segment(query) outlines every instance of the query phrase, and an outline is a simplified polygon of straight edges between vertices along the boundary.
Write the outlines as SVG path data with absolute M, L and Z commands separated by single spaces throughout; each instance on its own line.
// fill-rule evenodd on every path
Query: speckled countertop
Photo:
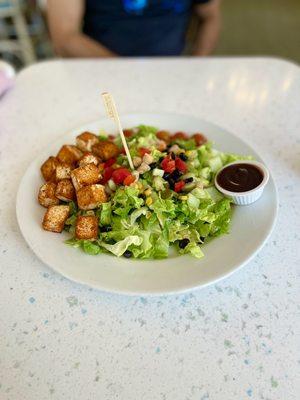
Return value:
M 100 400 L 240 400 L 244 399 L 285 400 L 299 400 L 299 266 L 300 232 L 299 228 L 300 144 L 300 68 L 282 60 L 260 58 L 212 59 L 175 59 L 166 60 L 62 61 L 47 62 L 28 68 L 18 76 L 15 88 L 0 101 L 0 400 L 40 400 L 45 399 Z M 139 298 L 105 294 L 71 282 L 50 270 L 36 258 L 20 235 L 15 216 L 15 199 L 18 185 L 25 169 L 39 151 L 67 130 L 96 119 L 104 113 L 99 93 L 109 89 L 117 98 L 120 112 L 149 111 L 174 111 L 198 116 L 221 125 L 242 137 L 257 149 L 272 170 L 279 192 L 280 206 L 276 228 L 267 243 L 254 260 L 229 278 L 215 285 L 184 295 L 154 298 Z

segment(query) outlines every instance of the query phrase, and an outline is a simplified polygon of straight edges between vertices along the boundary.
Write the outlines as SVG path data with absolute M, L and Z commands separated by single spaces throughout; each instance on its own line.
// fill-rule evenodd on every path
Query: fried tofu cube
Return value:
M 74 169 L 71 173 L 71 178 L 74 186 L 76 190 L 79 190 L 81 187 L 98 183 L 101 178 L 101 173 L 100 175 L 99 168 L 94 164 L 88 164 L 88 165 Z
M 44 216 L 43 222 L 42 225 L 45 230 L 53 232 L 61 233 L 64 227 L 64 225 L 69 215 L 70 210 L 68 205 L 53 205 L 48 208 Z
M 43 206 L 44 207 L 48 207 L 53 205 L 57 205 L 59 204 L 59 200 L 56 196 L 55 194 L 56 190 L 56 184 L 53 182 L 47 182 L 41 186 L 39 190 L 38 197 L 39 204 Z
M 76 192 L 77 198 L 78 207 L 83 210 L 90 210 L 94 209 L 98 207 L 103 203 L 107 201 L 107 197 L 104 186 L 99 184 L 93 184 L 95 185 L 85 186 L 83 187 Z
M 60 181 L 57 184 L 55 192 L 55 196 L 59 199 L 67 202 L 71 201 L 75 199 L 75 190 L 73 185 L 70 179 L 64 179 Z
M 88 151 L 90 152 L 92 150 L 92 146 L 99 142 L 99 138 L 94 134 L 86 131 L 79 135 L 76 139 L 76 144 L 79 149 L 83 151 L 83 152 Z
M 92 152 L 97 156 L 103 161 L 107 161 L 108 159 L 117 157 L 119 153 L 119 148 L 113 142 L 107 141 L 98 141 L 100 142 L 92 146 Z
M 57 182 L 61 180 L 70 179 L 71 177 L 71 165 L 63 162 L 59 162 L 56 168 L 55 175 L 55 181 Z
M 81 167 L 85 166 L 89 164 L 92 164 L 99 165 L 100 161 L 98 157 L 94 155 L 90 152 L 85 152 L 78 162 L 78 166 Z
M 92 216 L 78 216 L 76 222 L 75 231 L 75 235 L 77 239 L 89 240 L 98 238 L 98 219 L 96 216 L 90 215 Z
M 82 156 L 82 152 L 76 146 L 72 145 L 63 145 L 57 155 L 57 159 L 61 162 L 66 163 L 71 165 L 75 165 L 77 162 Z
M 56 157 L 51 156 L 42 164 L 41 168 L 41 172 L 46 182 L 51 181 L 53 178 L 54 180 L 56 168 L 59 162 Z

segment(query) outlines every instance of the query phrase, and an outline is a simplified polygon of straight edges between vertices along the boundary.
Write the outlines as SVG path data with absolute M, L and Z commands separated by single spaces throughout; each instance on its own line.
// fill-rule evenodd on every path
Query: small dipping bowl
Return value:
M 239 205 L 248 205 L 256 201 L 260 198 L 267 183 L 269 179 L 269 173 L 266 167 L 261 163 L 257 161 L 244 160 L 240 160 L 228 164 L 222 168 L 218 171 L 215 177 L 215 185 L 218 190 L 227 197 L 231 198 L 234 204 Z M 239 190 L 235 191 L 232 188 L 235 184 L 238 188 L 238 181 L 241 177 L 241 183 L 243 178 L 241 174 L 242 166 L 245 166 L 246 171 L 248 165 L 252 170 L 257 169 L 257 177 L 261 176 L 257 185 L 257 186 L 251 188 L 251 189 L 243 191 Z M 236 165 L 241 165 L 240 171 L 236 170 L 237 174 L 232 176 L 232 180 L 229 179 L 230 190 L 223 187 L 220 181 L 218 183 L 218 176 L 220 179 L 220 174 L 223 173 L 228 168 L 228 171 L 234 171 L 234 168 L 229 168 L 229 167 Z

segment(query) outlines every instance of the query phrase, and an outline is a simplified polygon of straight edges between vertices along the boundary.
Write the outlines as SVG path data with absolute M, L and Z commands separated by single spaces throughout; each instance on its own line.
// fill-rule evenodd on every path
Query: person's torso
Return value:
M 110 49 L 121 55 L 128 56 L 176 55 L 182 53 L 184 43 L 185 34 L 193 0 L 86 0 L 86 8 L 84 20 L 84 32 Z

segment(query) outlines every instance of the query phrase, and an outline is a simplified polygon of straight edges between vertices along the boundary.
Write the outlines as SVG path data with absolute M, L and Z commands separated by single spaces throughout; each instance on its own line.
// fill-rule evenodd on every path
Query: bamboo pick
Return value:
M 112 119 L 117 125 L 122 141 L 126 154 L 131 169 L 134 170 L 134 166 L 132 160 L 123 131 L 120 120 L 114 100 L 111 94 L 107 92 L 103 92 L 102 96 L 106 110 L 108 117 Z

